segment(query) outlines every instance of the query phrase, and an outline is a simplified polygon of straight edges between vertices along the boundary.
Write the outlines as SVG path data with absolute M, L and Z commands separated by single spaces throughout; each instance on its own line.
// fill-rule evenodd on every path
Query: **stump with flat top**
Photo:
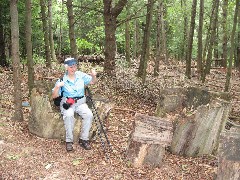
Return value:
M 132 163 L 134 167 L 139 167 L 145 165 L 149 165 L 154 167 L 162 165 L 162 160 L 165 153 L 165 147 L 170 145 L 172 140 L 172 134 L 173 130 L 172 123 L 165 119 L 152 116 L 149 116 L 141 114 L 135 114 L 134 129 L 131 135 L 130 135 L 127 152 L 127 157 Z
M 36 84 L 38 85 L 32 90 L 31 97 L 31 111 L 30 118 L 28 124 L 29 131 L 34 134 L 40 137 L 52 139 L 59 139 L 65 141 L 65 133 L 64 122 L 60 113 L 60 108 L 55 106 L 51 98 L 51 90 L 53 87 L 53 82 L 42 81 Z M 101 96 L 94 96 L 92 99 L 94 100 L 99 116 L 102 121 L 106 120 L 107 117 L 113 105 L 108 101 L 108 99 Z M 80 116 L 76 115 L 75 114 L 74 138 L 75 143 L 78 139 L 80 134 L 81 128 L 81 123 L 82 121 Z M 97 133 L 97 129 L 96 124 L 93 120 L 93 123 L 90 134 L 90 138 Z M 89 105 L 90 109 L 92 107 Z
M 218 155 L 218 162 L 219 160 L 217 179 L 220 180 L 239 180 L 240 178 L 240 129 L 238 128 L 232 128 L 229 130 L 225 130 L 221 133 L 220 137 L 220 141 Z

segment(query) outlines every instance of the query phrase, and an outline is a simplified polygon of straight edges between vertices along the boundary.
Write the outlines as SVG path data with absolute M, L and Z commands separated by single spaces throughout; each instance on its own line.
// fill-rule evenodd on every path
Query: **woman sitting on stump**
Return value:
M 56 83 L 52 93 L 52 98 L 56 98 L 63 93 L 63 97 L 60 104 L 60 109 L 63 116 L 64 124 L 66 132 L 66 151 L 73 151 L 73 140 L 74 120 L 75 122 L 74 115 L 75 112 L 79 114 L 82 118 L 82 126 L 81 133 L 79 138 L 79 142 L 80 146 L 87 150 L 91 149 L 89 142 L 89 133 L 92 123 L 93 118 L 93 114 L 86 103 L 86 98 L 84 94 L 85 85 L 94 84 L 96 81 L 96 73 L 93 69 L 90 75 L 77 70 L 77 61 L 73 58 L 68 58 L 64 60 L 65 69 L 66 67 L 66 72 L 63 77 L 61 82 L 60 78 Z

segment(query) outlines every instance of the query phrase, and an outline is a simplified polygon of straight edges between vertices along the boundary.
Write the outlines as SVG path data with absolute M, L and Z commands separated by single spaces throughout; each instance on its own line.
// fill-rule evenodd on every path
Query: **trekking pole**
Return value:
M 109 140 L 105 130 L 102 122 L 97 111 L 97 109 L 94 102 L 92 98 L 92 95 L 90 90 L 87 86 L 86 88 L 88 95 L 88 97 L 91 103 L 94 115 L 94 119 L 97 126 L 98 135 L 100 138 L 102 147 L 107 158 L 109 161 L 109 157 L 106 151 L 106 146 L 104 140 L 103 141 L 101 133 L 100 129 L 101 129 L 107 142 L 108 147 L 112 152 L 112 148 Z

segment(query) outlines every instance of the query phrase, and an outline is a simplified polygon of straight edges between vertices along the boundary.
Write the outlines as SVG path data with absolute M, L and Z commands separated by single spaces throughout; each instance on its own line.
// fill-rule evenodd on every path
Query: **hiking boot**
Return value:
M 85 140 L 79 139 L 79 145 L 85 149 L 86 150 L 90 150 L 91 149 L 90 145 L 89 140 Z
M 68 152 L 73 150 L 73 146 L 71 145 L 74 143 L 70 142 L 66 142 L 66 149 Z

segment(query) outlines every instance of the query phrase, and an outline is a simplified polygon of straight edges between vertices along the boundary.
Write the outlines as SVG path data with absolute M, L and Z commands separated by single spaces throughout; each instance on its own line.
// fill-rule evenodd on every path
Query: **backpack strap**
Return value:
M 61 95 L 63 98 L 63 92 L 64 92 L 62 88 L 62 85 L 60 89 L 61 89 Z M 63 81 L 63 77 L 61 77 L 60 80 L 60 82 Z

